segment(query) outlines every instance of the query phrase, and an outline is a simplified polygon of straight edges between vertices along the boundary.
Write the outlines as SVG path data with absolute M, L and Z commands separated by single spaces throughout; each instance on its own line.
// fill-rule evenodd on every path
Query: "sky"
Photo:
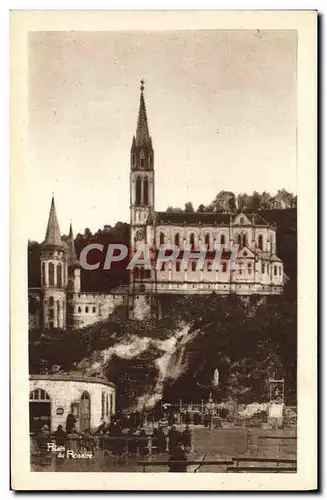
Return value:
M 154 148 L 155 168 L 155 210 L 165 210 L 169 206 L 183 207 L 190 200 L 196 209 L 199 204 L 209 204 L 220 190 L 251 193 L 255 190 L 274 193 L 283 188 L 295 193 L 297 189 L 296 154 L 297 37 L 295 31 L 263 31 L 231 30 L 186 31 L 139 32 L 30 32 L 28 48 L 28 147 L 27 196 L 35 202 L 28 204 L 29 238 L 39 241 L 44 239 L 52 193 L 54 193 L 61 232 L 67 234 L 71 219 L 75 234 L 89 227 L 93 233 L 106 224 L 114 225 L 118 221 L 129 221 L 129 191 L 130 149 L 136 126 L 140 94 L 140 79 L 145 79 L 145 98 L 149 126 Z

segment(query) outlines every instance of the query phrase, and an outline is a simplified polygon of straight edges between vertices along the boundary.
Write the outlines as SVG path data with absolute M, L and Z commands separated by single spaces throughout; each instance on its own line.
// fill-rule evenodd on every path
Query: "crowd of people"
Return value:
M 175 424 L 169 425 L 172 421 L 164 415 L 148 435 L 141 422 L 137 422 L 129 416 L 122 418 L 117 416 L 113 416 L 110 423 L 102 422 L 98 428 L 92 433 L 90 429 L 86 429 L 82 432 L 78 432 L 76 426 L 77 422 L 73 414 L 68 414 L 66 421 L 66 426 L 58 425 L 57 429 L 53 434 L 45 424 L 36 435 L 36 441 L 39 451 L 46 452 L 48 442 L 53 441 L 58 446 L 67 446 L 71 449 L 93 451 L 98 447 L 105 453 L 120 456 L 126 453 L 130 456 L 138 456 L 143 458 L 150 454 L 160 454 L 169 453 L 169 469 L 173 472 L 181 472 L 186 470 L 187 457 L 186 453 L 190 452 L 192 448 L 192 432 L 187 422 L 183 430 L 178 430 Z

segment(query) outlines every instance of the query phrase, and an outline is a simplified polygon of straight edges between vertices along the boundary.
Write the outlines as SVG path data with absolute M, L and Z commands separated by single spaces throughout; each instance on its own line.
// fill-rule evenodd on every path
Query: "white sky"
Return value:
M 296 192 L 296 64 L 297 39 L 295 31 L 233 31 L 123 32 L 33 32 L 29 38 L 29 143 L 28 196 L 39 202 L 28 205 L 29 237 L 41 241 L 44 237 L 52 193 L 54 192 L 61 233 L 67 233 L 71 218 L 75 234 L 89 227 L 93 232 L 107 224 L 129 220 L 129 152 L 136 125 L 139 101 L 139 80 L 144 77 L 146 83 L 145 96 L 149 125 L 155 150 L 156 210 L 164 210 L 170 205 L 183 207 L 186 201 L 192 201 L 195 208 L 201 203 L 208 204 L 222 188 L 235 192 L 269 191 L 273 193 L 282 188 Z

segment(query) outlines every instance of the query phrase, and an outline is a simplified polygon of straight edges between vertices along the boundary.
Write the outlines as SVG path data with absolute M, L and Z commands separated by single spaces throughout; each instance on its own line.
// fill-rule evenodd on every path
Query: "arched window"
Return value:
M 29 400 L 32 401 L 50 401 L 50 398 L 47 392 L 44 390 L 40 388 L 38 388 L 30 392 L 29 396 Z
M 57 286 L 60 287 L 62 286 L 62 267 L 61 263 L 58 263 L 57 266 L 56 270 L 57 278 Z
M 265 263 L 262 263 L 262 274 L 266 273 L 265 272 Z
M 81 307 L 79 305 L 78 309 L 78 313 L 81 313 L 82 311 Z
M 114 402 L 113 395 L 114 394 L 110 393 L 110 414 L 113 414 L 114 407 L 113 409 Z
M 135 166 L 136 160 L 136 156 L 134 152 L 132 155 L 132 165 Z
M 54 286 L 54 264 L 51 262 L 50 261 L 48 266 L 49 276 L 49 284 L 50 286 Z
M 251 263 L 248 263 L 248 272 L 250 275 L 252 271 L 252 267 Z
M 261 235 L 259 235 L 258 240 L 258 246 L 262 251 L 263 249 L 263 236 Z
M 208 232 L 205 236 L 205 244 L 208 246 L 210 246 L 210 235 Z
M 148 168 L 151 169 L 152 167 L 152 153 L 149 153 L 148 158 Z
M 223 233 L 220 237 L 220 243 L 221 245 L 225 245 L 225 236 Z
M 166 269 L 166 264 L 167 263 L 163 262 L 161 264 L 161 271 L 165 271 Z
M 165 243 L 165 236 L 163 232 L 160 232 L 159 239 L 160 245 L 161 245 Z
M 151 277 L 151 273 L 149 269 L 146 269 L 144 274 L 146 279 L 149 279 Z
M 180 272 L 180 262 L 178 261 L 176 261 L 176 272 Z
M 89 309 L 86 305 L 85 309 L 85 313 L 88 313 L 89 311 Z
M 277 273 L 277 267 L 275 264 L 274 269 L 274 274 L 276 277 Z
M 193 261 L 191 265 L 192 272 L 196 271 L 196 262 Z
M 279 274 L 281 277 L 282 273 L 282 268 L 283 267 L 279 266 Z
M 246 247 L 247 245 L 247 239 L 245 233 L 242 238 L 242 247 Z
M 143 201 L 144 205 L 148 205 L 149 202 L 148 197 L 148 190 L 149 192 L 148 185 L 148 178 L 146 177 L 144 178 L 143 191 Z
M 212 261 L 208 261 L 207 264 L 207 271 L 210 272 L 212 271 Z
M 222 272 L 226 272 L 227 270 L 227 263 L 226 262 L 222 262 Z
M 240 234 L 239 234 L 237 238 L 237 244 L 238 244 L 241 249 L 242 247 L 242 238 Z
M 92 311 L 94 313 L 96 313 L 96 308 L 97 307 L 93 306 Z
M 141 203 L 141 178 L 139 177 L 137 177 L 136 182 L 136 192 L 135 203 L 136 205 L 140 205 Z
M 180 234 L 178 233 L 176 233 L 174 239 L 174 241 L 175 245 L 179 247 L 180 243 Z
M 140 279 L 144 279 L 144 269 L 142 266 L 140 269 Z
M 195 243 L 195 238 L 193 233 L 191 233 L 189 237 L 190 244 L 193 248 Z
M 134 275 L 137 280 L 139 277 L 139 269 L 140 268 L 136 267 L 134 269 Z
M 101 420 L 103 420 L 105 415 L 105 393 L 106 392 L 102 391 L 101 398 Z
M 46 273 L 45 268 L 45 262 L 43 262 L 42 265 L 42 285 L 45 286 L 46 282 L 45 271 Z

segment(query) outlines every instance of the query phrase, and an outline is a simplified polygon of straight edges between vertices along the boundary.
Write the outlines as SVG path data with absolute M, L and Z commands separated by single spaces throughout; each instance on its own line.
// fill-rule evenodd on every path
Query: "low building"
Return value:
M 65 430 L 67 416 L 72 413 L 76 420 L 76 427 L 77 431 L 82 431 L 89 428 L 94 429 L 98 427 L 102 421 L 110 422 L 111 416 L 115 413 L 116 399 L 116 387 L 113 383 L 99 378 L 67 375 L 62 374 L 46 375 L 30 375 L 30 392 L 29 397 L 30 419 L 30 432 L 37 432 L 45 423 L 53 433 L 60 424 Z

